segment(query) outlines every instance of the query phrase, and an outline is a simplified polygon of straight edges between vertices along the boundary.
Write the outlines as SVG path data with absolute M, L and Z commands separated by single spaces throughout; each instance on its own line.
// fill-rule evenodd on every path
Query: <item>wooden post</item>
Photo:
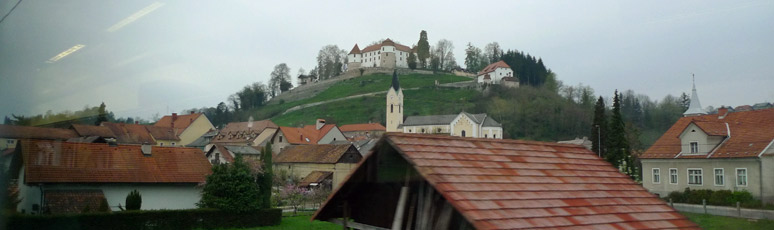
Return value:
M 408 193 L 409 187 L 405 186 L 402 186 L 400 194 L 399 199 L 395 213 L 395 214 L 391 229 L 396 230 L 400 230 L 402 226 L 407 197 L 408 197 Z
M 670 198 L 669 201 L 670 206 L 674 208 L 674 204 L 672 198 Z
M 412 195 L 412 200 L 411 198 L 408 217 L 406 228 L 407 230 L 411 230 L 413 226 L 415 211 L 416 209 L 417 197 L 416 195 Z
M 707 214 L 706 199 L 702 199 L 703 208 L 704 210 L 704 214 Z
M 349 213 L 348 206 L 348 202 L 345 200 L 343 204 L 343 230 L 347 230 L 348 228 L 348 217 L 349 219 L 348 211 Z
M 737 213 L 738 211 L 738 216 L 741 217 L 741 212 L 740 203 L 738 200 L 736 203 Z

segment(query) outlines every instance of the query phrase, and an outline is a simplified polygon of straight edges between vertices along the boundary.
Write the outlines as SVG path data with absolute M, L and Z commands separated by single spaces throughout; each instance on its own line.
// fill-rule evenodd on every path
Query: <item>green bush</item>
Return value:
M 132 190 L 127 196 L 125 200 L 126 206 L 126 210 L 140 210 L 141 206 L 142 200 L 141 196 L 137 190 Z
M 687 188 L 682 192 L 674 191 L 669 193 L 665 200 L 669 201 L 670 198 L 675 203 L 679 203 L 702 204 L 702 200 L 706 200 L 708 205 L 731 206 L 736 206 L 736 202 L 740 202 L 741 207 L 752 208 L 761 208 L 765 206 L 758 200 L 754 199 L 751 193 L 745 190 L 738 191 L 722 190 L 710 190 L 706 189 L 694 190 Z
M 142 229 L 155 230 L 178 229 L 191 229 L 202 228 L 206 229 L 227 228 L 247 228 L 265 226 L 279 225 L 281 221 L 281 209 L 266 209 L 242 213 L 229 212 L 213 209 L 190 209 L 188 210 L 175 210 L 129 211 L 110 213 L 97 213 L 54 215 L 27 215 L 15 214 L 9 216 L 7 229 L 75 229 L 90 230 L 94 229 L 129 230 Z
M 672 202 L 677 203 L 685 203 L 683 193 L 678 191 L 672 191 L 674 192 L 670 192 L 667 197 L 667 201 L 671 200 Z

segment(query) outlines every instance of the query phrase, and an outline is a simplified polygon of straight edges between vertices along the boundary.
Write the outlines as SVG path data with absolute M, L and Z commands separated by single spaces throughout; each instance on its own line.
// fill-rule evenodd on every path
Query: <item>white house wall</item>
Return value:
M 642 159 L 643 186 L 651 192 L 658 194 L 662 197 L 667 196 L 669 192 L 676 191 L 683 192 L 685 188 L 696 189 L 727 190 L 744 190 L 748 191 L 755 197 L 770 201 L 774 200 L 771 193 L 774 192 L 774 183 L 771 178 L 761 178 L 761 166 L 763 162 L 758 161 L 758 158 L 714 159 Z M 702 169 L 702 175 L 703 181 L 702 185 L 688 185 L 688 168 L 693 169 Z M 737 186 L 736 168 L 747 168 L 747 186 Z M 723 168 L 725 180 L 723 186 L 715 185 L 715 180 L 714 169 Z M 768 157 L 764 166 L 764 172 L 774 173 L 773 166 L 774 160 Z M 670 183 L 669 168 L 677 168 L 677 184 Z M 660 174 L 660 183 L 653 183 L 652 168 L 659 168 Z M 763 193 L 764 197 L 761 197 L 763 188 L 768 189 Z

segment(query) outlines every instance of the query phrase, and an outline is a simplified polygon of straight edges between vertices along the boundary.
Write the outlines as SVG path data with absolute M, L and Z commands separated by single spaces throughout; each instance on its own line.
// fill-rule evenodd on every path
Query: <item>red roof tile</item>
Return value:
M 114 138 L 116 137 L 114 133 L 107 127 L 102 126 L 86 125 L 76 124 L 72 124 L 72 129 L 76 131 L 78 135 L 82 137 L 93 136 L 97 136 L 105 138 Z
M 504 61 L 498 61 L 487 66 L 478 73 L 477 75 L 481 75 L 493 72 L 498 68 L 510 68 L 509 64 L 508 66 Z
M 605 161 L 581 146 L 554 143 L 512 140 L 498 140 L 414 134 L 389 133 L 379 143 L 389 144 L 447 201 L 470 223 L 477 229 L 530 229 L 541 228 L 564 229 L 652 229 L 679 228 L 698 229 L 697 225 L 692 222 Z M 367 172 L 361 170 L 370 159 L 366 159 L 353 172 Z M 313 218 L 317 218 L 326 209 L 327 202 Z M 367 157 L 390 153 L 389 149 L 384 152 L 371 154 Z M 337 196 L 338 188 L 329 200 Z M 348 179 L 356 178 L 356 174 L 351 174 Z M 340 188 L 348 186 L 346 180 Z
M 162 147 L 152 146 L 150 155 L 143 155 L 140 145 L 125 145 L 111 146 L 107 144 L 91 143 L 75 143 L 35 140 L 21 140 L 17 149 L 22 155 L 25 168 L 25 183 L 29 184 L 36 183 L 204 183 L 206 175 L 211 174 L 211 166 L 200 149 L 194 148 L 172 147 Z
M 329 132 L 337 125 L 333 124 L 326 124 L 318 130 L 316 129 L 316 125 L 307 125 L 302 128 L 288 127 L 280 127 L 280 130 L 284 135 L 288 143 L 295 144 L 317 144 L 321 138 L 325 136 Z
M 180 139 L 173 129 L 168 127 L 149 126 L 145 126 L 146 128 L 150 133 L 154 139 L 159 140 L 175 140 L 179 141 Z
M 355 45 L 349 53 L 350 54 L 361 54 L 361 52 L 357 44 L 355 44 Z
M 68 129 L 50 128 L 46 128 L 26 126 L 4 125 L 0 125 L 0 138 L 19 139 L 38 139 L 61 140 L 65 140 L 71 138 L 75 138 L 79 137 L 77 133 L 73 130 Z
M 681 151 L 681 141 L 678 136 L 692 123 L 696 124 L 704 131 L 712 135 L 716 135 L 727 136 L 725 140 L 714 150 L 712 154 L 695 156 L 697 155 L 680 155 L 679 158 L 727 158 L 756 157 L 764 151 L 768 145 L 774 141 L 774 109 L 765 109 L 761 110 L 728 113 L 725 117 L 715 114 L 698 116 L 682 117 L 669 129 L 647 150 L 639 157 L 644 159 L 665 158 L 675 158 Z M 730 136 L 726 133 L 730 130 Z
M 379 50 L 384 46 L 386 45 L 393 46 L 398 50 L 406 52 L 412 52 L 412 50 L 410 47 L 397 43 L 394 42 L 388 38 L 389 39 L 387 39 L 381 43 L 372 45 L 365 48 L 360 51 L 363 53 L 370 52 Z
M 274 158 L 274 163 L 339 163 L 343 160 L 348 160 L 350 159 L 341 159 L 348 156 L 348 152 L 355 154 L 350 154 L 354 159 L 350 160 L 355 162 L 361 161 L 362 157 L 357 151 L 352 144 L 340 144 L 338 145 L 326 144 L 320 145 L 302 145 L 292 146 L 285 149 Z
M 264 120 L 249 122 L 232 122 L 227 124 L 218 134 L 211 142 L 214 143 L 242 143 L 251 142 L 261 134 L 264 130 L 269 129 L 276 129 L 279 127 L 269 119 Z
M 117 143 L 122 144 L 142 144 L 146 143 L 148 144 L 155 145 L 156 143 L 153 138 L 150 132 L 146 127 L 146 125 L 105 122 L 102 122 L 101 125 L 109 128 L 113 132 L 117 139 Z
M 339 128 L 342 132 L 363 131 L 385 131 L 386 127 L 382 126 L 381 124 L 375 123 L 365 123 L 363 124 L 353 124 L 343 125 Z
M 163 117 L 153 125 L 160 127 L 172 127 L 183 130 L 192 124 L 198 117 L 202 115 L 201 113 L 192 113 L 194 114 L 176 115 L 168 115 Z

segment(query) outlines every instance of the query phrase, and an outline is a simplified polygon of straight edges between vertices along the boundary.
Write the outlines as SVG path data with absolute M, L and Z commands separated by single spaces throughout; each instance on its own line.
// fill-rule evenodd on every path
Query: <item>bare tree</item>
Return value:
M 290 83 L 290 68 L 284 62 L 275 66 L 273 72 L 272 70 L 270 81 L 269 80 L 270 95 L 273 97 L 278 95 L 282 92 L 287 91 L 292 85 L 292 84 L 288 86 L 288 83 Z
M 498 42 L 493 42 L 488 44 L 487 44 L 484 49 L 484 55 L 486 58 L 489 64 L 499 61 L 502 56 L 503 52 Z
M 326 45 L 318 52 L 317 61 L 318 64 L 316 68 L 317 70 L 316 76 L 321 80 L 326 79 L 340 75 L 344 70 L 345 63 L 347 62 L 347 53 L 344 49 L 340 49 L 335 45 Z
M 448 70 L 452 68 L 450 65 L 454 60 L 453 54 L 451 54 L 454 46 L 452 42 L 446 39 L 440 39 L 437 43 L 433 51 L 435 57 L 438 58 L 438 68 L 445 70 Z

